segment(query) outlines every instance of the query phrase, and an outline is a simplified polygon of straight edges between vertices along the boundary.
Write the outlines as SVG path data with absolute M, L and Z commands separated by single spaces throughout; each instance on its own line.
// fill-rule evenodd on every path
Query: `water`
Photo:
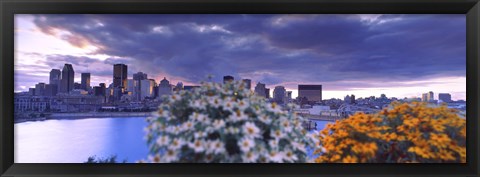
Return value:
M 121 161 L 134 162 L 141 159 L 146 159 L 148 152 L 146 142 L 144 139 L 145 134 L 143 130 L 147 124 L 144 118 L 93 118 L 89 119 L 63 120 L 49 120 L 37 122 L 29 122 L 19 123 L 14 125 L 14 134 L 15 138 L 14 147 L 14 163 L 82 163 L 87 161 L 88 157 L 95 155 L 102 158 L 110 157 L 112 155 L 117 155 L 117 160 Z M 321 130 L 328 123 L 324 121 L 317 121 L 317 130 Z

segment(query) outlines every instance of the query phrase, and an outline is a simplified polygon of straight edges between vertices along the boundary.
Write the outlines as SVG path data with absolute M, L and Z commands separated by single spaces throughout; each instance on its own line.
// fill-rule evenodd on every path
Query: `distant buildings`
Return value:
M 184 89 L 183 83 L 182 82 L 178 82 L 174 89 L 174 91 L 180 91 Z
M 223 83 L 232 82 L 234 81 L 234 77 L 229 75 L 225 76 L 223 78 Z
M 199 86 L 193 86 L 185 85 L 184 88 L 184 90 L 190 90 L 201 87 Z
M 44 96 L 45 94 L 45 83 L 39 83 L 35 85 L 35 95 L 38 96 Z
M 245 79 L 241 80 L 245 83 L 245 89 L 246 87 L 249 91 L 251 88 L 251 80 L 249 79 Z
M 452 96 L 448 93 L 439 93 L 438 96 L 438 100 L 440 100 L 447 103 L 452 102 L 451 97 Z
M 300 98 L 304 98 L 305 97 L 310 102 L 318 102 L 322 101 L 322 85 L 298 85 L 298 95 Z
M 62 70 L 61 82 L 60 87 L 60 92 L 63 93 L 68 93 L 72 90 L 74 89 L 74 70 L 72 65 L 70 64 L 65 64 Z
M 259 96 L 267 97 L 266 96 L 266 91 L 265 84 L 258 82 L 256 86 L 255 87 L 254 92 Z
M 158 96 L 160 97 L 164 95 L 171 95 L 172 93 L 172 88 L 169 81 L 168 81 L 165 76 L 164 79 L 160 81 L 160 83 L 158 87 Z
M 141 93 L 140 91 L 141 98 L 139 99 L 144 100 L 145 98 L 152 97 L 153 97 L 154 93 L 154 91 L 155 81 L 150 79 L 140 80 L 141 89 Z
M 270 94 L 270 89 L 269 88 L 265 88 L 265 96 L 267 99 L 271 97 Z
M 284 104 L 286 101 L 286 91 L 285 87 L 281 86 L 276 86 L 273 92 L 273 101 L 277 103 L 278 104 Z
M 423 93 L 422 96 L 422 101 L 425 102 L 433 102 L 434 100 L 434 93 L 431 91 L 427 93 Z
M 86 90 L 86 91 L 90 90 L 90 78 L 91 74 L 89 73 L 81 73 L 81 89 Z
M 50 71 L 49 84 L 54 85 L 57 87 L 57 92 L 60 91 L 61 75 L 62 72 L 58 69 L 53 69 Z

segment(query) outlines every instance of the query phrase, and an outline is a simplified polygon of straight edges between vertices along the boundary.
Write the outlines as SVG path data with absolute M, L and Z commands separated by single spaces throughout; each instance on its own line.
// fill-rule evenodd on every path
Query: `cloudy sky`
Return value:
M 213 80 L 220 81 L 224 75 L 232 75 L 236 78 L 249 78 L 254 82 L 253 86 L 258 82 L 266 83 L 269 88 L 281 85 L 292 91 L 295 97 L 298 84 L 322 84 L 324 98 L 342 98 L 347 94 L 354 94 L 358 97 L 375 96 L 385 93 L 389 97 L 420 97 L 423 92 L 433 91 L 437 99 L 437 93 L 451 93 L 454 99 L 466 99 L 466 21 L 465 15 L 206 15 L 15 15 L 15 91 L 25 91 L 39 82 L 48 83 L 49 72 L 52 68 L 61 69 L 65 63 L 72 63 L 75 71 L 75 82 L 80 82 L 80 72 L 91 72 L 92 87 L 102 82 L 112 83 L 113 64 L 124 63 L 128 65 L 129 79 L 135 73 L 141 71 L 158 81 L 165 76 L 173 85 L 180 81 L 187 85 L 197 84 L 210 74 L 214 76 Z

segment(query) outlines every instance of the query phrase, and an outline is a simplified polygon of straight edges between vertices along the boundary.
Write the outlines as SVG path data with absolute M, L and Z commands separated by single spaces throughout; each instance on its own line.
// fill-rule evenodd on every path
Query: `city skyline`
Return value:
M 346 95 L 354 94 L 358 97 L 366 97 L 383 93 L 390 97 L 420 97 L 422 93 L 432 91 L 436 93 L 451 93 L 453 100 L 465 99 L 466 82 L 465 71 L 465 17 L 461 15 L 252 15 L 201 15 L 192 17 L 187 15 L 141 15 L 115 15 L 17 15 L 15 31 L 16 48 L 17 54 L 15 60 L 15 91 L 26 91 L 40 81 L 48 84 L 48 73 L 52 69 L 61 69 L 64 63 L 72 63 L 75 68 L 75 82 L 80 83 L 80 73 L 91 73 L 91 86 L 112 83 L 112 64 L 123 63 L 129 66 L 127 78 L 132 79 L 133 73 L 144 72 L 158 82 L 165 76 L 173 85 L 180 81 L 185 85 L 198 85 L 198 81 L 205 80 L 208 74 L 214 75 L 213 81 L 220 83 L 225 75 L 232 75 L 236 79 L 251 79 L 253 88 L 257 82 L 265 83 L 271 94 L 276 86 L 283 86 L 297 97 L 297 84 L 316 84 L 323 85 L 323 98 L 342 98 Z M 79 23 L 72 25 L 67 22 L 74 19 Z M 421 31 L 429 34 L 417 35 Z

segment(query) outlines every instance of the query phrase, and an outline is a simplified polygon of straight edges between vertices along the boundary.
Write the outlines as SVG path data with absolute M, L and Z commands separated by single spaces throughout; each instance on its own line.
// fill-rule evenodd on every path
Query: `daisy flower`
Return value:
M 169 162 L 173 162 L 178 160 L 178 152 L 176 150 L 168 149 L 165 154 L 162 160 L 162 161 L 167 163 Z
M 188 144 L 191 149 L 192 149 L 197 153 L 199 153 L 205 151 L 205 146 L 204 148 L 205 142 L 201 140 L 196 139 L 198 140 L 196 140 L 192 143 L 190 143 Z
M 271 136 L 278 140 L 285 137 L 285 135 L 281 130 L 277 129 L 278 130 L 275 130 L 271 132 Z
M 273 162 L 278 163 L 279 163 L 283 162 L 284 156 L 284 154 L 282 152 L 272 151 L 268 154 L 268 159 Z
M 242 100 L 238 100 L 237 103 L 237 107 L 241 110 L 243 111 L 244 110 L 249 107 L 249 105 L 243 98 Z
M 246 152 L 253 148 L 255 144 L 253 140 L 254 139 L 247 138 L 243 138 L 238 142 L 239 148 L 240 146 L 241 151 Z
M 171 146 L 168 147 L 170 147 L 174 150 L 177 150 L 181 148 L 185 143 L 186 142 L 182 139 L 176 138 L 171 142 Z
M 259 155 L 258 154 L 251 151 L 248 152 L 243 154 L 242 158 L 244 162 L 250 163 L 255 162 L 256 162 L 259 157 Z
M 213 127 L 217 130 L 218 130 L 224 127 L 225 125 L 225 121 L 221 119 L 216 119 L 218 120 L 214 120 L 213 123 Z
M 261 138 L 260 133 L 260 129 L 252 122 L 246 122 L 243 127 L 243 131 L 246 136 L 250 138 Z
M 157 145 L 161 146 L 165 146 L 169 144 L 170 142 L 170 138 L 167 136 L 162 136 L 158 138 L 156 142 L 157 142 Z
M 237 110 L 237 111 L 232 114 L 231 114 L 229 118 L 234 122 L 238 122 L 239 121 L 248 119 L 248 118 L 244 113 L 239 110 Z

